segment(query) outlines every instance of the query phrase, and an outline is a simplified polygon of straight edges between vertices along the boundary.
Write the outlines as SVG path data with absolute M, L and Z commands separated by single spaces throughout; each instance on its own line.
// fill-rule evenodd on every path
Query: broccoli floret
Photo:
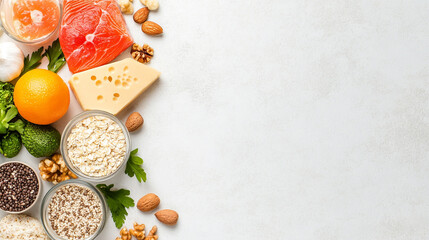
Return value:
M 8 130 L 11 131 L 16 131 L 21 134 L 23 134 L 25 125 L 25 122 L 20 119 L 18 119 L 18 120 L 12 123 L 9 123 L 9 127 Z
M 22 143 L 21 138 L 18 132 L 11 132 L 5 136 L 2 140 L 1 143 L 1 147 L 0 151 L 5 157 L 10 158 L 17 156 L 20 151 L 22 147 Z
M 12 84 L 8 83 L 0 82 L 0 105 L 5 106 L 13 105 L 13 97 L 14 87 Z
M 9 126 L 9 122 L 13 119 L 18 115 L 18 111 L 16 107 L 14 105 L 10 105 L 6 107 L 3 107 L 0 103 L 0 134 L 6 134 L 8 130 Z
M 7 134 L 9 126 L 9 122 L 13 119 L 18 115 L 18 111 L 16 107 L 14 106 L 13 97 L 14 87 L 12 84 L 8 83 L 0 82 L 0 134 Z
M 36 125 L 31 123 L 27 123 L 21 136 L 22 137 L 22 141 L 24 145 L 30 154 L 37 158 L 42 157 L 48 157 L 55 153 L 58 149 L 60 145 L 61 135 L 56 129 L 51 126 L 47 125 Z

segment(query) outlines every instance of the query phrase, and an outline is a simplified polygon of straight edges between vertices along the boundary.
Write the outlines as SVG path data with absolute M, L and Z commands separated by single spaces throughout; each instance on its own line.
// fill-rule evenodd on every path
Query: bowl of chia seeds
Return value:
M 26 164 L 16 161 L 9 161 L 0 165 L 0 209 L 8 213 L 15 214 L 19 214 L 25 212 L 35 205 L 39 197 L 41 190 L 41 180 L 34 169 Z
M 103 196 L 95 187 L 88 183 L 81 180 L 74 179 L 59 183 L 49 190 L 43 199 L 41 209 L 41 218 L 43 227 L 51 239 L 62 240 L 70 240 L 74 239 L 91 240 L 96 238 L 103 229 L 106 221 L 107 210 L 105 201 Z

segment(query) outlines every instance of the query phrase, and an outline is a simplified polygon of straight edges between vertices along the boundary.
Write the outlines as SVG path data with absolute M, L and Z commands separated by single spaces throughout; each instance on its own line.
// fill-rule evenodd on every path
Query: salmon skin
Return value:
M 72 73 L 76 73 L 109 63 L 130 46 L 133 44 L 133 40 L 126 26 L 126 24 L 116 0 L 64 0 L 63 17 L 61 24 L 59 40 L 69 68 Z

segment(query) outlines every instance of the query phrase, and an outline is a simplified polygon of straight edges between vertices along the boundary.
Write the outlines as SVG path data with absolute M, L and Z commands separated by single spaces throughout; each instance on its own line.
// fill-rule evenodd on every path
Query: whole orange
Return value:
M 15 85 L 14 96 L 14 102 L 21 116 L 30 122 L 41 125 L 47 125 L 57 121 L 66 114 L 70 103 L 70 94 L 67 86 L 59 75 L 50 71 L 42 69 L 35 69 L 28 72 L 21 77 Z

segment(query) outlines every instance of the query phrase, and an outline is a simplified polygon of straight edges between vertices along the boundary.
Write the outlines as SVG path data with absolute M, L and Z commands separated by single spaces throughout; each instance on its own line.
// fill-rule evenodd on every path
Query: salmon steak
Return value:
M 63 17 L 61 24 L 59 40 L 63 51 L 70 71 L 76 73 L 109 63 L 130 46 L 133 44 L 133 40 L 126 26 L 126 24 L 116 0 L 64 0 Z

